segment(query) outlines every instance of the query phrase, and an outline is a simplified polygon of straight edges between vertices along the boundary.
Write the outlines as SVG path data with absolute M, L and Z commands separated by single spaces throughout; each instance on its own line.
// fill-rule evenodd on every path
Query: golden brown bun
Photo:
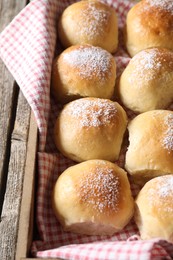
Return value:
M 124 133 L 126 129 L 127 123 L 127 117 L 125 112 L 121 106 L 117 103 L 107 99 L 91 98 L 83 98 L 76 100 L 69 103 L 64 107 L 56 121 L 55 128 L 55 143 L 60 152 L 69 158 L 75 161 L 79 162 L 91 159 L 103 159 L 111 161 L 115 161 L 118 158 L 123 138 Z
M 168 49 L 173 50 L 173 4 L 172 0 L 143 0 L 136 4 L 129 12 L 127 16 L 126 25 L 126 33 L 125 31 L 126 45 L 127 49 L 130 55 L 133 56 L 140 51 L 147 48 L 152 47 L 163 47 Z
M 118 32 L 117 17 L 115 11 L 108 5 L 104 3 L 97 1 L 81 1 L 73 4 L 67 7 L 64 11 L 60 19 L 58 28 L 60 40 L 64 47 L 66 48 L 72 45 L 83 44 L 89 44 L 101 47 L 112 53 L 116 51 L 118 43 Z
M 130 142 L 126 156 L 125 168 L 132 176 L 135 182 L 142 184 L 156 176 L 164 175 L 169 174 L 173 174 L 173 111 L 163 110 L 154 110 L 139 115 L 131 121 L 128 127 L 129 133 L 129 142 Z
M 55 185 L 52 198 L 53 198 L 53 207 L 55 214 L 66 231 L 90 235 L 111 235 L 116 232 L 121 230 L 129 223 L 134 211 L 134 201 L 132 197 L 129 182 L 125 171 L 114 164 L 107 161 L 99 160 L 91 160 L 76 165 L 69 168 L 62 173 L 58 179 Z
M 53 93 L 57 100 L 62 103 L 66 103 L 75 99 L 88 96 L 92 97 L 107 98 L 111 98 L 113 94 L 114 90 L 115 83 L 116 77 L 116 65 L 115 61 L 113 57 L 110 53 L 103 49 L 99 47 L 95 47 L 90 45 L 78 45 L 70 47 L 63 52 L 55 60 L 53 64 L 52 77 L 52 87 Z
M 142 239 L 150 239 L 158 237 L 173 242 L 173 183 L 173 175 L 168 175 L 155 178 L 146 183 L 145 185 L 139 193 L 136 200 L 135 220 L 140 232 Z
M 160 48 L 151 48 L 140 52 L 133 57 L 122 74 L 119 83 L 119 95 L 122 102 L 126 107 L 136 112 L 140 112 L 140 113 L 156 109 L 163 109 L 167 107 L 173 100 L 173 52 L 166 49 Z

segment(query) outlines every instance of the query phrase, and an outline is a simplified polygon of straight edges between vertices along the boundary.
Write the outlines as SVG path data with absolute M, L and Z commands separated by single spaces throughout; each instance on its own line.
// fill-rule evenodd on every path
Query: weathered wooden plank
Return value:
M 20 260 L 43 260 L 43 258 L 24 258 L 20 258 Z M 46 260 L 53 260 L 51 259 L 56 260 L 64 260 L 66 259 L 58 258 L 44 258 Z
M 23 257 L 27 257 L 29 254 L 29 252 L 31 244 L 33 238 L 32 234 L 33 230 L 33 221 L 34 213 L 33 215 L 34 203 L 34 192 L 35 170 L 35 161 L 36 157 L 37 139 L 37 127 L 33 113 L 31 116 L 29 133 L 28 140 L 27 151 L 27 155 L 24 174 L 24 179 L 22 197 L 21 207 L 20 211 L 19 226 L 17 242 L 16 251 L 16 260 L 22 259 L 20 258 Z
M 43 258 L 23 258 L 24 257 L 20 258 L 20 260 L 43 260 Z M 45 260 L 52 260 L 53 259 L 53 260 L 64 260 L 62 258 L 50 258 L 49 256 L 48 258 L 44 258 Z M 19 260 L 19 259 L 18 260 Z
M 3 197 L 5 190 L 8 167 L 9 156 L 10 152 L 10 138 L 14 122 L 15 113 L 16 107 L 16 103 L 18 92 L 18 87 L 14 83 L 14 79 L 10 74 L 1 60 L 0 61 L 0 214 L 2 206 Z M 26 0 L 22 0 L 18 1 L 14 0 L 0 0 L 0 30 L 1 32 L 4 28 L 12 19 L 26 4 Z
M 4 200 L 1 217 L 0 230 L 0 255 L 3 260 L 15 259 L 16 243 L 17 239 L 17 235 L 19 220 L 19 215 L 22 195 L 23 185 L 24 172 L 26 159 L 28 134 L 30 118 L 30 108 L 24 97 L 20 91 L 18 100 L 16 118 L 14 128 L 12 135 L 11 151 L 8 172 L 8 176 L 5 195 Z
M 0 15 L 1 13 L 0 20 L 0 31 L 2 31 L 6 26 L 14 17 L 14 16 L 18 14 L 21 9 L 26 5 L 27 1 L 25 0 L 15 1 L 17 0 L 0 0 Z

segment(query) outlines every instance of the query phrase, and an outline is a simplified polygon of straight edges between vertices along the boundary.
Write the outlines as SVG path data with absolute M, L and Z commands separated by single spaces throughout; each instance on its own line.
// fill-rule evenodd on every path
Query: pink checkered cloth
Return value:
M 61 172 L 74 163 L 57 152 L 52 137 L 54 123 L 58 113 L 61 108 L 50 95 L 50 82 L 52 61 L 55 51 L 60 52 L 62 51 L 58 44 L 56 49 L 56 30 L 57 20 L 63 9 L 74 1 L 67 0 L 63 1 L 57 0 L 36 0 L 29 3 L 0 35 L 0 56 L 14 77 L 23 92 L 31 107 L 35 115 L 39 130 L 38 167 L 38 182 L 36 208 L 36 218 L 39 237 L 33 241 L 31 250 L 34 257 L 56 257 L 68 259 L 98 260 L 121 259 L 145 259 L 171 259 L 173 256 L 173 245 L 163 240 L 157 239 L 145 241 L 141 241 L 138 232 L 137 228 L 133 220 L 125 227 L 123 231 L 111 236 L 88 236 L 64 232 L 52 211 L 51 204 L 51 194 L 54 183 Z M 124 25 L 127 12 L 133 5 L 130 0 L 107 0 L 106 2 L 114 8 L 118 14 L 119 18 L 119 42 L 122 43 L 122 29 Z M 130 60 L 121 43 L 115 56 L 119 75 Z M 121 154 L 118 164 L 123 167 L 125 146 Z M 131 185 L 134 196 L 138 193 L 138 187 Z M 128 112 L 129 120 L 134 116 L 129 110 Z

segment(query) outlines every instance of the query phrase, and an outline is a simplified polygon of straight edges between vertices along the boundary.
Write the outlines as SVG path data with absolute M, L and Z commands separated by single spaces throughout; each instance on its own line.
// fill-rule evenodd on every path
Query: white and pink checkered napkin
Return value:
M 123 231 L 109 237 L 101 236 L 87 236 L 64 232 L 54 215 L 51 206 L 51 194 L 53 186 L 59 174 L 66 168 L 74 163 L 57 152 L 52 137 L 54 123 L 60 108 L 60 107 L 50 95 L 50 84 L 52 60 L 54 56 L 57 39 L 56 34 L 57 32 L 56 27 L 58 18 L 63 9 L 74 1 L 46 0 L 35 0 L 25 7 L 5 30 L 0 34 L 0 55 L 6 65 L 14 77 L 23 92 L 31 107 L 35 115 L 39 130 L 38 167 L 38 182 L 36 208 L 36 219 L 38 231 L 38 238 L 33 241 L 31 250 L 33 255 L 37 257 L 56 257 L 68 259 L 98 260 L 121 259 L 171 259 L 173 256 L 173 245 L 165 241 L 157 239 L 145 241 L 141 241 L 138 236 L 138 232 L 137 228 L 132 220 Z M 127 12 L 132 6 L 131 0 L 106 0 L 107 3 L 114 7 L 119 17 L 120 36 L 119 39 L 120 45 L 119 49 L 115 55 L 119 75 L 130 59 L 123 48 L 121 36 L 121 30 L 124 24 Z M 118 163 L 122 166 L 124 157 L 123 152 Z M 132 189 L 135 196 L 138 188 L 132 185 Z M 134 114 L 128 113 L 129 120 Z M 62 51 L 60 47 L 56 47 L 58 52 Z

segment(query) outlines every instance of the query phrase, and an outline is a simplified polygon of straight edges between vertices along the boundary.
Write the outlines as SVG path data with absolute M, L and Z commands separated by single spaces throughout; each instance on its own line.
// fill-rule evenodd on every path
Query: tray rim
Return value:
M 16 260 L 25 259 L 29 254 L 30 247 L 32 242 L 33 234 L 34 212 L 34 207 L 35 195 L 34 197 L 35 189 L 35 174 L 36 158 L 38 138 L 38 130 L 35 118 L 33 112 L 31 112 L 29 128 L 28 136 L 27 151 L 24 173 L 23 187 L 21 201 L 21 205 L 19 217 L 19 224 L 17 238 L 15 258 Z

